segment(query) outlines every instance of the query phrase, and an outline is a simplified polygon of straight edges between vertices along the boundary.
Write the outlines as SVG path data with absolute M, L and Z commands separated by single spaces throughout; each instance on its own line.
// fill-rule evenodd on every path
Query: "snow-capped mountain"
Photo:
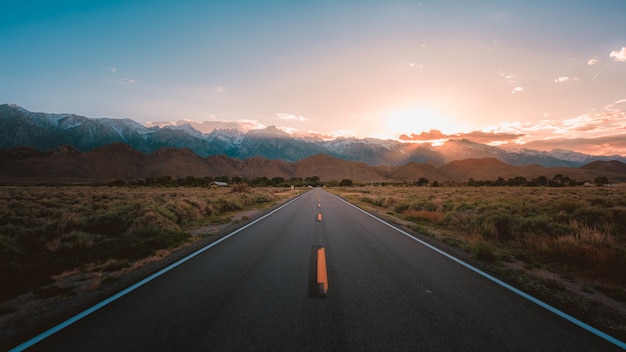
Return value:
M 39 150 L 52 150 L 64 145 L 69 145 L 81 151 L 87 151 L 114 143 L 124 143 L 143 153 L 150 153 L 164 147 L 177 148 L 188 148 L 201 157 L 220 155 L 241 159 L 259 156 L 269 159 L 278 159 L 293 162 L 318 154 L 326 154 L 340 159 L 363 162 L 372 165 L 403 165 L 412 162 L 442 165 L 451 161 L 472 158 L 494 158 L 512 165 L 525 165 L 536 164 L 546 167 L 577 167 L 596 160 L 615 160 L 626 162 L 626 158 L 619 156 L 595 156 L 563 150 L 547 152 L 525 149 L 509 150 L 477 143 L 467 140 L 451 140 L 437 147 L 426 144 L 414 144 L 391 140 L 347 138 L 337 138 L 333 140 L 324 140 L 318 137 L 295 137 L 273 126 L 258 130 L 251 130 L 246 133 L 231 129 L 217 129 L 207 134 L 199 131 L 188 124 L 172 126 L 161 126 L 147 127 L 130 119 L 90 118 L 72 114 L 33 113 L 19 106 L 5 104 L 0 106 L 0 149 L 10 149 L 20 147 L 32 147 Z

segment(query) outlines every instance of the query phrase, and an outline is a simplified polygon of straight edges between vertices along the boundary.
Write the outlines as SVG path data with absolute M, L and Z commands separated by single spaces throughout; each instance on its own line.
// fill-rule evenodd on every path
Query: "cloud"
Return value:
M 593 57 L 587 61 L 587 64 L 590 66 L 597 65 L 595 64 L 599 63 L 600 59 L 598 56 L 595 56 Z
M 424 142 L 431 141 L 435 141 L 447 139 L 467 139 L 479 143 L 489 144 L 499 142 L 507 142 L 512 141 L 524 136 L 525 134 L 516 133 L 475 131 L 467 133 L 445 134 L 438 130 L 423 131 L 419 134 L 412 134 L 409 136 L 405 134 L 402 135 L 398 138 L 403 141 L 420 141 Z
M 626 132 L 619 134 L 613 134 L 604 136 L 587 138 L 588 137 L 568 138 L 555 138 L 531 141 L 525 144 L 525 147 L 540 150 L 566 149 L 596 155 L 626 155 Z
M 443 139 L 447 139 L 451 136 L 443 133 L 439 130 L 432 130 L 432 128 L 429 132 L 424 131 L 419 134 L 414 134 L 414 133 L 409 136 L 405 134 L 400 135 L 399 139 L 406 141 L 430 141 Z
M 109 67 L 107 68 L 111 73 L 115 73 L 117 72 L 117 68 L 115 67 Z
M 303 122 L 308 120 L 306 117 L 294 115 L 293 114 L 277 113 L 276 116 L 283 120 L 292 120 L 299 121 Z
M 553 81 L 557 83 L 562 83 L 570 81 L 578 81 L 579 79 L 578 77 L 560 76 Z
M 119 84 L 132 84 L 136 83 L 136 81 L 132 79 L 125 78 L 116 82 Z
M 620 62 L 626 62 L 626 47 L 622 47 L 621 50 L 617 51 L 615 50 L 610 53 L 610 57 L 613 61 Z
M 517 82 L 517 76 L 503 73 L 504 72 L 500 71 L 498 72 L 500 77 L 506 80 L 507 83 L 512 84 L 516 84 Z
M 513 88 L 511 92 L 512 94 L 516 94 L 521 92 L 525 89 L 524 88 L 520 86 L 515 86 L 517 87 Z
M 222 86 L 218 86 L 215 88 L 215 92 L 218 93 L 222 93 L 224 92 L 224 88 Z

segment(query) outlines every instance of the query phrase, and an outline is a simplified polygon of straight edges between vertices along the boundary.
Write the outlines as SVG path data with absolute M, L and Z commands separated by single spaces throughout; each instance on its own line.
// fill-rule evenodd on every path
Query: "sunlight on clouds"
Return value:
M 626 47 L 622 47 L 620 51 L 615 50 L 610 53 L 610 57 L 613 61 L 622 62 L 626 62 Z
M 595 64 L 599 63 L 600 59 L 598 56 L 595 56 L 593 57 L 587 61 L 587 64 L 590 66 L 597 65 Z
M 425 107 L 413 107 L 408 109 L 393 111 L 388 113 L 383 117 L 386 130 L 396 138 L 398 135 L 415 133 L 420 131 L 433 130 L 438 130 L 447 133 L 453 133 L 457 132 L 465 127 L 442 113 L 433 109 Z

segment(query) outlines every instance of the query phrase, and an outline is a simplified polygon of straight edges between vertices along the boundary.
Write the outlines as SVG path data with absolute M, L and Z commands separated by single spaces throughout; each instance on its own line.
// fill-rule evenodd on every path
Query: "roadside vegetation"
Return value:
M 293 195 L 284 188 L 251 187 L 247 184 L 237 184 L 230 187 L 174 187 L 172 180 L 168 178 L 168 188 L 156 183 L 151 186 L 138 187 L 72 186 L 46 187 L 42 186 L 0 187 L 0 285 L 4 288 L 0 292 L 0 302 L 31 290 L 41 297 L 72 294 L 72 288 L 62 288 L 55 285 L 52 278 L 68 271 L 82 272 L 87 276 L 108 271 L 115 271 L 132 266 L 134 262 L 150 256 L 161 250 L 175 248 L 187 243 L 199 240 L 209 235 L 192 235 L 190 230 L 200 227 L 230 223 L 235 212 L 268 207 L 281 199 Z
M 361 186 L 355 187 L 333 188 L 333 192 L 362 207 L 394 217 L 413 230 L 455 247 L 478 260 L 488 264 L 515 285 L 527 291 L 576 310 L 590 310 L 585 302 L 573 298 L 565 293 L 568 285 L 576 281 L 585 293 L 599 292 L 626 306 L 626 187 L 468 187 Z M 620 331 L 626 334 L 626 326 L 621 326 Z

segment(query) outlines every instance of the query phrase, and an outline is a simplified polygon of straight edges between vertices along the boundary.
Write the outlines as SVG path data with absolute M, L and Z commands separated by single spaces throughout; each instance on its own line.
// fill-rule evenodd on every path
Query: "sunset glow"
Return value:
M 145 124 L 189 123 L 206 133 L 213 128 L 239 128 L 243 130 L 274 125 L 291 134 L 314 134 L 330 138 L 339 136 L 388 138 L 432 144 L 450 138 L 467 138 L 485 144 L 546 150 L 564 148 L 586 153 L 626 155 L 626 2 L 619 0 L 561 2 L 427 1 L 326 1 L 304 2 L 282 1 L 263 2 L 245 1 L 153 1 L 149 5 L 136 1 L 46 1 L 5 2 L 0 7 L 0 34 L 5 50 L 0 51 L 0 103 L 15 103 L 31 111 L 78 114 L 89 117 L 130 118 Z

